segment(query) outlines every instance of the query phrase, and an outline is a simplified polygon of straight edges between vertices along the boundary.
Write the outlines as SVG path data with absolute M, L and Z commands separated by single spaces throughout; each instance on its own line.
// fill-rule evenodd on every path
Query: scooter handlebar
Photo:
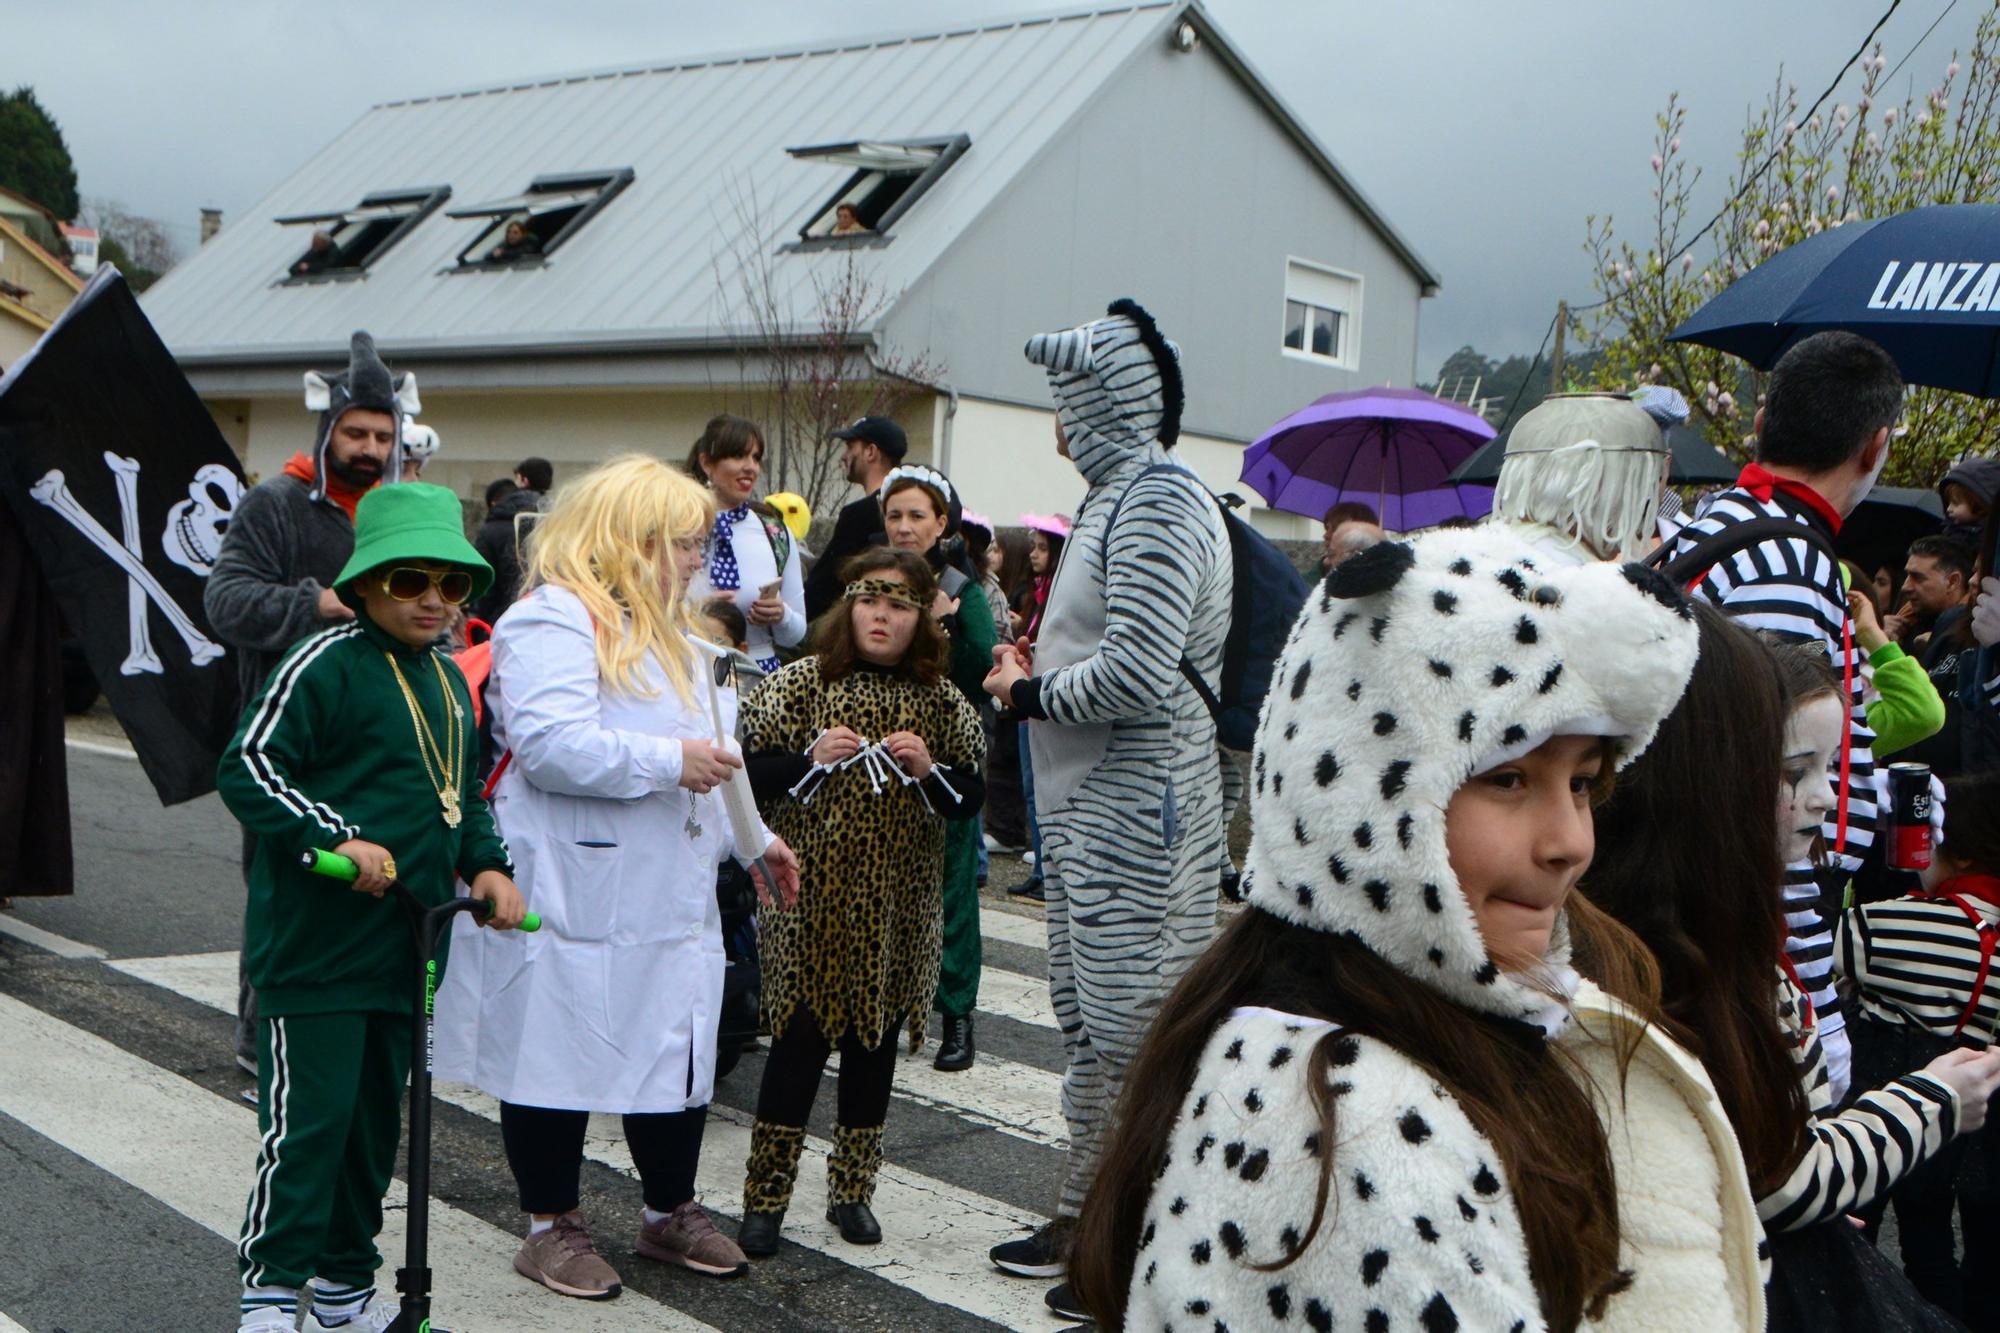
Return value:
M 351 883 L 359 877 L 359 867 L 351 858 L 321 849 L 311 849 L 301 854 L 301 864 L 308 872 Z M 526 932 L 538 931 L 542 923 L 537 913 L 527 912 L 516 929 Z M 474 899 L 480 906 L 474 910 L 483 917 L 491 911 L 491 904 L 484 899 Z

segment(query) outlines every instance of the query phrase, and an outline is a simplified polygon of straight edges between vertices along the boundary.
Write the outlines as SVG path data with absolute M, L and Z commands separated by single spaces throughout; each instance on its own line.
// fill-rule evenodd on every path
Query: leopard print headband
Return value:
M 864 577 L 849 583 L 844 590 L 844 597 L 851 600 L 866 596 L 884 597 L 919 610 L 923 610 L 923 605 L 909 585 L 897 580 Z

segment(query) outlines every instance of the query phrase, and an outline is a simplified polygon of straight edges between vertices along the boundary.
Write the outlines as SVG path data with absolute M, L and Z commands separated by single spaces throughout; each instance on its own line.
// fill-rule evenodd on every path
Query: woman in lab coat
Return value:
M 693 624 L 685 592 L 713 517 L 712 502 L 698 485 L 653 458 L 619 458 L 564 488 L 536 529 L 524 595 L 495 626 L 488 702 L 504 757 L 491 802 L 525 896 L 545 924 L 516 947 L 490 948 L 477 930 L 457 933 L 437 1006 L 437 1077 L 472 1083 L 500 1100 L 503 1140 L 531 1225 L 514 1265 L 525 1276 L 565 1295 L 606 1300 L 621 1289 L 576 1207 L 588 1112 L 620 1113 L 646 1202 L 634 1247 L 641 1255 L 723 1277 L 748 1269 L 741 1250 L 716 1230 L 694 1197 L 694 1176 L 713 1079 L 724 964 L 714 883 L 719 858 L 763 856 L 786 901 L 797 891 L 797 861 L 787 846 L 758 823 L 759 846 L 736 847 L 718 788 L 742 761 L 715 741 L 707 658 L 687 638 Z M 723 735 L 734 730 L 733 690 L 721 698 Z

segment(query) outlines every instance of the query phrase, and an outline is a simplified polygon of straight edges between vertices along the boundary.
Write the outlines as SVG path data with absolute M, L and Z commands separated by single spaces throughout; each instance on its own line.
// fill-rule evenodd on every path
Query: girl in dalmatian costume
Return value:
M 1161 1008 L 1082 1219 L 1070 1275 L 1102 1326 L 1129 1329 L 1332 1330 L 1761 1329 L 1756 1216 L 1732 1133 L 1700 1064 L 1647 1025 L 1658 983 L 1642 945 L 1570 891 L 1592 855 L 1591 801 L 1649 741 L 1690 675 L 1698 643 L 1687 604 L 1667 583 L 1634 565 L 1548 566 L 1519 531 L 1501 525 L 1381 544 L 1337 569 L 1295 624 L 1260 723 L 1251 794 L 1255 830 L 1244 881 L 1250 905 Z M 1571 936 L 1596 960 L 1602 990 L 1569 967 Z M 1671 1180 L 1644 1179 L 1636 1161 L 1672 1160 Z

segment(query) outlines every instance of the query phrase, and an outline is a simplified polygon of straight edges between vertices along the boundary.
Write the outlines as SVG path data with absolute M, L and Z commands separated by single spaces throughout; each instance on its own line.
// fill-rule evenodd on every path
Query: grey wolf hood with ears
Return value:
M 1611 738 L 1619 767 L 1644 750 L 1684 689 L 1697 655 L 1697 631 L 1685 598 L 1665 580 L 1635 564 L 1547 568 L 1518 530 L 1492 524 L 1382 543 L 1341 565 L 1299 615 L 1279 663 L 1258 730 L 1252 795 L 1253 833 L 1245 877 L 1249 902 L 1292 923 L 1351 937 L 1394 966 L 1469 1008 L 1513 1020 L 1548 1011 L 1549 995 L 1500 970 L 1487 952 L 1447 856 L 1443 811 L 1455 791 L 1471 776 L 1526 753 L 1553 734 L 1595 734 Z M 1566 933 L 1559 928 L 1554 956 L 1566 951 Z
M 334 426 L 345 412 L 354 408 L 384 412 L 395 420 L 399 442 L 405 417 L 416 415 L 421 409 L 414 373 L 393 374 L 380 358 L 370 333 L 358 330 L 351 335 L 349 364 L 346 371 L 328 374 L 308 370 L 304 376 L 305 406 L 321 413 L 313 456 L 315 472 L 309 498 L 324 499 L 328 471 L 326 453 Z M 383 468 L 383 482 L 392 483 L 400 479 L 401 447 L 392 448 Z
M 1162 335 L 1150 314 L 1128 298 L 1111 303 L 1105 317 L 1068 330 L 1034 335 L 1025 346 L 1026 359 L 1046 369 L 1073 463 L 1091 485 L 1102 481 L 1125 459 L 1142 453 L 1153 441 L 1170 448 L 1178 438 L 1184 398 L 1179 348 Z

